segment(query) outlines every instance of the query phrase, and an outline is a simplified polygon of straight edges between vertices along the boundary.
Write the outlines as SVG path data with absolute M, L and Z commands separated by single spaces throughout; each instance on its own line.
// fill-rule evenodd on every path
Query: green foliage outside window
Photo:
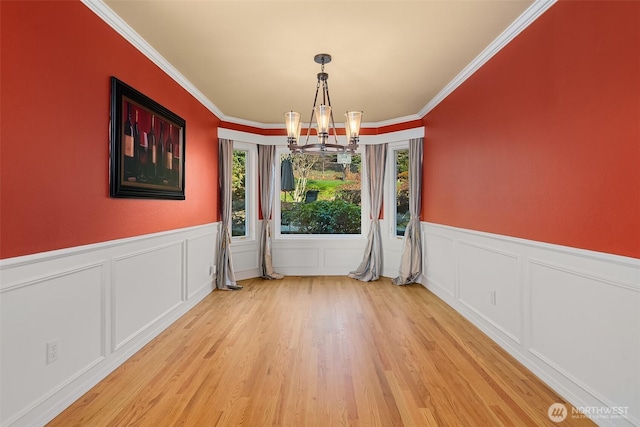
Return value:
M 404 232 L 409 222 L 410 217 L 409 210 L 409 149 L 395 150 L 396 178 L 396 236 L 404 236 Z
M 294 190 L 281 192 L 281 234 L 361 234 L 361 183 L 360 178 L 361 158 L 359 154 L 353 155 L 351 164 L 343 164 L 337 163 L 337 157 L 334 153 L 323 155 L 296 155 L 288 157 L 291 161 L 295 185 Z
M 293 204 L 290 208 L 283 212 L 283 223 L 286 221 L 290 227 L 296 228 L 296 234 L 359 234 L 361 227 L 361 207 L 341 200 L 332 200 L 332 201 L 320 200 L 306 204 Z
M 242 150 L 233 150 L 232 177 L 232 216 L 231 220 L 232 230 L 232 236 L 246 236 L 246 166 L 247 152 Z

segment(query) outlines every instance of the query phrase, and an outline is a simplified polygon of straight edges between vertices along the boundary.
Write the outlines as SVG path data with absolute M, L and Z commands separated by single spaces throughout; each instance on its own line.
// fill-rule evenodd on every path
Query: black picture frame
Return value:
M 184 119 L 115 77 L 111 77 L 110 164 L 110 196 L 117 198 L 133 198 L 185 200 L 185 157 L 186 123 Z

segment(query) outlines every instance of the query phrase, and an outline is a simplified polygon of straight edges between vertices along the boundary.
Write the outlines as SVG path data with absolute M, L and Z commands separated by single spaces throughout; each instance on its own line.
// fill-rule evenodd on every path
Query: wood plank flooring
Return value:
M 552 423 L 546 414 L 551 403 L 565 401 L 445 303 L 420 285 L 394 286 L 388 278 L 366 284 L 346 277 L 288 277 L 270 282 L 258 278 L 241 282 L 242 291 L 215 291 L 56 418 L 49 426 L 425 426 L 579 426 L 594 425 L 590 420 L 568 418 L 560 424 Z

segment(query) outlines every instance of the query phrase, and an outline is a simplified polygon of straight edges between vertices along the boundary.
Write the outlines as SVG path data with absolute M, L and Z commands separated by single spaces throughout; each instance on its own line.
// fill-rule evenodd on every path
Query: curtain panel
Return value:
M 258 145 L 258 163 L 260 187 L 260 198 L 262 218 L 262 226 L 260 238 L 260 260 L 261 276 L 266 279 L 282 279 L 284 276 L 275 272 L 273 268 L 272 259 L 270 218 L 272 213 L 273 201 L 277 195 L 275 189 L 276 153 L 276 147 L 272 145 Z
M 409 206 L 410 220 L 405 230 L 403 242 L 403 249 L 400 263 L 399 276 L 393 279 L 393 283 L 397 285 L 402 285 L 414 283 L 419 279 L 422 271 L 422 249 L 420 223 L 421 205 L 421 193 L 423 162 L 423 138 L 410 139 L 409 150 Z
M 388 143 L 376 145 L 365 145 L 365 159 L 368 173 L 368 177 L 371 213 L 371 223 L 364 255 L 363 260 L 357 269 L 349 273 L 349 277 L 364 281 L 371 281 L 378 280 L 382 272 L 382 240 L 379 220 L 383 197 L 384 185 L 384 177 Z
M 219 185 L 221 221 L 218 236 L 217 266 L 216 277 L 216 288 L 226 290 L 236 290 L 243 288 L 236 283 L 232 260 L 231 247 L 232 190 L 233 141 L 225 139 L 219 139 Z

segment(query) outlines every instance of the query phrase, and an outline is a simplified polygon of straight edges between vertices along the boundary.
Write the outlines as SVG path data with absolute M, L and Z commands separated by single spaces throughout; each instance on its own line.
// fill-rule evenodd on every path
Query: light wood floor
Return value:
M 50 423 L 50 426 L 348 426 L 564 426 L 593 425 L 589 420 L 568 418 L 560 424 L 551 423 L 547 415 L 550 404 L 565 401 L 457 313 L 420 285 L 396 287 L 387 278 L 369 284 L 343 277 L 287 277 L 280 281 L 247 280 L 242 291 L 215 291 Z

